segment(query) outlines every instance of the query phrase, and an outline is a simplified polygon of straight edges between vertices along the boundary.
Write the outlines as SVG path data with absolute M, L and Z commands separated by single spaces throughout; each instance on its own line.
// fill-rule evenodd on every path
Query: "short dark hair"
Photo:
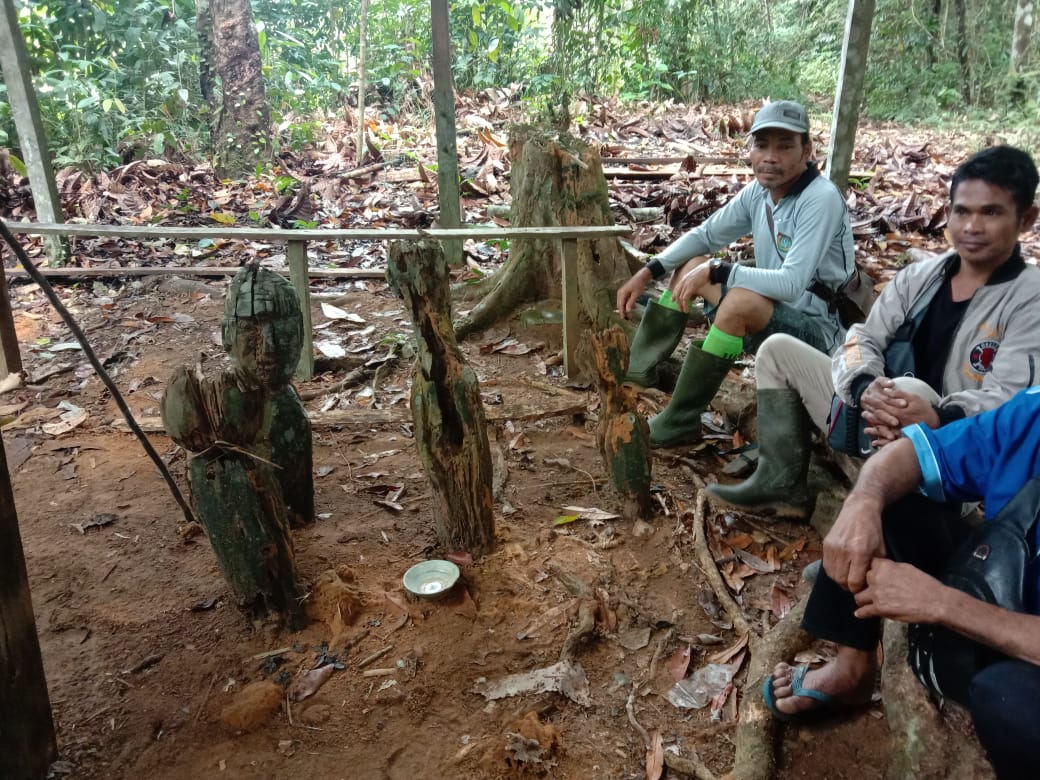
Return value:
M 1030 154 L 1020 149 L 1006 145 L 987 148 L 976 153 L 958 167 L 954 173 L 951 184 L 951 201 L 955 200 L 955 194 L 960 183 L 970 180 L 980 180 L 1009 191 L 1015 201 L 1019 216 L 1033 205 L 1040 176 Z

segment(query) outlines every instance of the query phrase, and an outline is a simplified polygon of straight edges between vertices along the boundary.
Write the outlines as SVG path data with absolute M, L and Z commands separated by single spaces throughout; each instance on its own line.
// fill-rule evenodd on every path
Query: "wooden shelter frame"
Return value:
M 308 243 L 345 240 L 358 241 L 378 241 L 434 239 L 444 241 L 517 239 L 521 238 L 557 240 L 562 264 L 564 369 L 569 376 L 574 370 L 575 353 L 584 329 L 579 318 L 577 252 L 577 241 L 623 236 L 631 231 L 623 226 L 509 228 L 485 227 L 418 229 L 313 229 L 289 231 L 269 228 L 227 228 L 12 222 L 7 227 L 15 234 L 45 236 L 80 236 L 130 239 L 199 240 L 203 238 L 278 243 L 287 243 L 286 256 L 290 279 L 300 299 L 304 318 L 304 345 L 296 375 L 302 381 L 313 379 L 314 359 L 309 283 L 310 276 L 356 276 L 355 269 L 312 269 L 309 264 Z M 8 300 L 0 298 L 0 341 L 5 355 L 17 354 L 17 342 Z M 168 266 L 161 268 L 147 268 L 150 274 L 200 274 L 204 269 Z M 97 270 L 107 276 L 133 275 L 138 269 L 105 268 Z M 67 275 L 80 269 L 51 269 L 51 275 Z M 8 371 L 19 370 L 8 361 Z M 223 269 L 205 269 L 211 274 Z

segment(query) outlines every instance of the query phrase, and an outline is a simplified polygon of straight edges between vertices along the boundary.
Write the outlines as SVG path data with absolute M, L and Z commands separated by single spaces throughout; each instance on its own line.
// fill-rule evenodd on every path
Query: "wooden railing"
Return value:
M 314 229 L 286 230 L 266 228 L 192 227 L 172 227 L 127 225 L 22 223 L 9 221 L 8 228 L 15 234 L 105 237 L 128 239 L 150 238 L 176 240 L 216 239 L 261 241 L 287 244 L 286 256 L 290 279 L 300 299 L 304 320 L 304 345 L 297 371 L 298 379 L 308 380 L 313 377 L 314 355 L 309 286 L 309 276 L 317 271 L 309 267 L 307 243 L 343 240 L 366 241 L 417 240 L 424 239 L 487 240 L 536 238 L 561 241 L 562 264 L 564 368 L 569 375 L 573 368 L 575 351 L 581 336 L 578 316 L 577 241 L 625 235 L 631 231 L 624 226 L 511 228 L 489 227 L 410 229 Z M 193 269 L 169 265 L 166 269 L 171 274 L 190 274 Z M 105 269 L 109 275 L 118 276 L 121 269 Z

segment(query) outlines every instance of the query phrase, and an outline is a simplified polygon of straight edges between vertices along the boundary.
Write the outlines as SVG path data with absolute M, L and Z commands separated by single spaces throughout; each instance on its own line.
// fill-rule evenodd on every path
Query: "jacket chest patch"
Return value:
M 781 232 L 778 232 L 776 237 L 777 247 L 780 252 L 787 252 L 791 247 L 794 239 L 790 236 Z
M 972 347 L 969 356 L 969 362 L 973 371 L 983 374 L 992 371 L 992 365 L 1000 345 L 999 341 L 991 340 L 985 340 L 978 343 Z

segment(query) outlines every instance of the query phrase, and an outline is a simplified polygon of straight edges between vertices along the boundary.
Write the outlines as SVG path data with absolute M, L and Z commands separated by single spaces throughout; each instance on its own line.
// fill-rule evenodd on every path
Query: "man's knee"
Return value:
M 742 288 L 732 288 L 727 290 L 719 305 L 715 320 L 716 325 L 727 332 L 742 335 L 756 333 L 764 329 L 772 316 L 775 304 L 773 300 L 758 293 Z
M 757 383 L 760 388 L 777 388 L 794 387 L 793 380 L 797 368 L 807 359 L 819 354 L 818 350 L 791 335 L 783 333 L 775 333 L 764 340 L 756 353 L 756 375 Z
M 969 706 L 978 737 L 1001 779 L 1035 777 L 1037 756 L 1040 752 L 1040 668 L 1023 661 L 1008 660 L 989 665 L 976 674 L 972 681 L 969 692 Z

